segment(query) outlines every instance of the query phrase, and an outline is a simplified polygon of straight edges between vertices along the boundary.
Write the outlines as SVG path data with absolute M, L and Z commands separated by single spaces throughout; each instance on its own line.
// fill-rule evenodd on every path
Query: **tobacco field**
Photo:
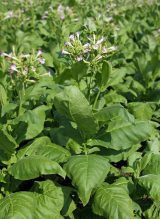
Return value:
M 0 0 L 0 144 L 0 219 L 160 219 L 160 0 L 29 0 Z

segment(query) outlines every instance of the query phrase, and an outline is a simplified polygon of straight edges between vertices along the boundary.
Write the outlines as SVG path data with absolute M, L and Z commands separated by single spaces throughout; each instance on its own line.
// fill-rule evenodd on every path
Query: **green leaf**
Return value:
M 8 219 L 17 218 L 34 219 L 35 201 L 33 193 L 29 192 L 19 192 L 12 194 L 0 200 L 0 219 Z
M 39 120 L 40 119 L 38 115 L 35 115 L 37 114 L 33 112 L 35 111 L 28 110 L 28 111 L 24 113 L 24 114 L 20 116 L 15 118 L 15 119 L 8 121 L 8 124 L 13 125 L 19 124 L 18 123 L 23 121 L 31 124 L 37 124 L 38 126 Z
M 7 94 L 4 86 L 0 81 L 0 101 L 1 105 L 5 105 L 7 102 Z
M 128 194 L 128 192 L 123 187 L 115 185 L 110 185 L 106 183 L 104 183 L 100 186 L 99 186 L 94 196 L 92 207 L 94 213 L 109 219 L 123 219 L 125 218 L 130 219 L 134 219 L 132 205 L 132 201 Z
M 147 121 L 143 120 L 135 120 L 135 125 L 124 120 L 114 120 L 111 122 L 103 129 L 96 134 L 94 139 L 87 142 L 88 145 L 92 146 L 97 145 L 102 146 L 116 150 L 120 150 L 128 148 L 141 142 L 146 140 L 151 136 L 154 129 L 151 124 Z
M 104 59 L 102 67 L 102 71 L 101 75 L 102 73 L 101 86 L 101 90 L 103 91 L 108 87 L 107 83 L 111 75 L 111 73 L 112 69 L 111 64 L 110 64 L 106 61 Z
M 42 175 L 43 173 L 44 175 L 51 174 L 58 174 L 65 178 L 65 174 L 66 175 L 64 171 L 57 162 L 53 161 L 50 160 L 42 156 L 33 155 L 21 159 L 19 160 L 14 164 L 10 167 L 9 172 L 12 175 L 17 179 L 24 180 L 34 179 Z
M 144 102 L 133 102 L 128 104 L 129 112 L 133 114 L 134 115 L 136 119 L 151 119 L 154 112 L 156 108 L 157 103 L 156 105 L 156 103 L 148 102 L 142 103 Z
M 15 110 L 13 109 L 17 108 L 18 105 L 13 103 L 9 103 L 7 104 L 2 106 L 1 117 L 2 117 L 8 112 L 11 110 Z
M 48 53 L 44 53 L 43 51 L 42 57 L 45 58 L 45 65 L 50 67 L 54 67 L 53 62 L 53 57 Z
M 109 104 L 118 103 L 124 103 L 126 105 L 127 103 L 127 99 L 121 95 L 115 92 L 109 92 L 108 94 L 104 95 L 104 98 L 107 105 Z
M 142 157 L 140 167 L 140 171 L 142 171 L 147 165 L 151 158 L 152 154 L 152 152 L 149 152 L 147 153 Z
M 114 104 L 110 106 L 104 108 L 98 112 L 94 114 L 95 118 L 97 118 L 98 121 L 105 121 L 103 122 L 113 119 L 115 117 L 119 116 L 123 119 L 131 123 L 134 123 L 134 117 L 129 113 L 128 112 L 122 105 L 118 104 Z
M 56 95 L 54 101 L 55 101 L 55 105 L 59 112 L 63 115 L 75 122 L 87 135 L 92 135 L 98 131 L 98 121 L 94 118 L 93 113 L 91 107 L 86 99 L 76 86 L 70 86 L 68 87 L 67 87 L 60 93 Z
M 74 64 L 73 65 L 71 69 L 71 72 L 74 79 L 79 83 L 82 77 L 86 76 L 87 74 L 87 70 L 88 72 L 89 65 L 82 60 L 78 62 L 77 62 Z
M 138 177 L 138 184 L 140 185 L 147 190 L 148 195 L 152 198 L 153 198 L 155 203 L 158 204 L 160 199 L 160 193 L 159 195 L 160 187 L 160 175 L 156 175 L 151 174 L 143 176 L 142 177 Z
M 116 70 L 110 77 L 107 84 L 107 87 L 112 86 L 120 82 L 122 78 L 124 78 L 126 74 L 126 70 L 127 71 L 125 68 L 121 68 L 121 69 Z
M 145 168 L 142 172 L 143 177 L 145 175 L 151 174 L 158 175 L 160 174 L 160 164 L 159 166 L 160 160 L 160 154 L 152 154 L 151 158 L 149 162 Z
M 66 172 L 68 177 L 72 180 L 72 184 L 78 189 L 78 194 L 84 205 L 86 205 L 88 202 L 90 198 L 91 193 L 94 187 L 95 187 L 103 182 L 109 171 L 110 166 L 107 159 L 97 155 L 75 155 L 70 158 L 68 162 L 64 165 L 64 168 Z
M 5 153 L 10 154 L 11 154 L 15 151 L 14 150 L 17 146 L 17 144 L 13 137 L 10 135 L 5 131 L 1 129 L 0 130 L 0 149 L 2 149 Z
M 38 125 L 32 124 L 28 124 L 24 122 L 22 122 L 18 128 L 15 133 L 16 137 L 17 144 L 18 143 L 19 143 L 26 139 L 30 139 L 33 138 L 39 134 L 43 130 L 44 126 L 45 118 L 47 113 L 51 110 L 48 106 L 42 105 L 38 107 L 31 111 L 34 113 L 39 117 L 39 121 Z
M 43 219 L 45 218 L 50 219 L 62 218 L 60 216 L 60 212 L 63 206 L 64 202 L 64 196 L 62 188 L 57 183 L 50 180 L 47 180 L 43 182 L 39 182 L 35 181 L 33 186 L 31 189 L 31 193 L 32 191 L 35 197 L 36 207 L 34 214 L 34 218 Z
M 60 162 L 66 162 L 71 155 L 69 151 L 62 147 L 53 143 L 50 144 L 45 146 L 40 150 L 36 153 L 36 154 L 47 158 L 51 160 L 55 161 L 59 163 Z
M 63 70 L 64 71 L 52 80 L 54 80 L 56 84 L 63 84 L 65 80 L 68 80 L 72 78 L 72 73 L 70 68 L 66 68 Z

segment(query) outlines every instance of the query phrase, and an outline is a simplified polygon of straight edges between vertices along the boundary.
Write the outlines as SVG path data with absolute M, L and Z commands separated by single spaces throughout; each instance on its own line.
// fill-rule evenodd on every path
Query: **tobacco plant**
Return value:
M 78 1 L 68 0 L 60 1 L 20 1 L 1 1 L 0 16 L 0 22 L 2 27 L 0 31 L 0 116 L 0 219 L 21 218 L 30 219 L 34 218 L 71 219 L 120 219 L 124 218 L 135 219 L 158 219 L 160 215 L 160 182 L 160 168 L 159 164 L 160 158 L 159 133 L 160 111 L 159 105 L 160 51 L 156 34 L 160 27 L 159 20 L 159 1 L 99 1 Z

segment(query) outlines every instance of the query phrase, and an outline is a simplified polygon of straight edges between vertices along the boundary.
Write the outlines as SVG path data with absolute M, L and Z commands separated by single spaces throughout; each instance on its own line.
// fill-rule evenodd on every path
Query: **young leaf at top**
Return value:
M 76 86 L 70 86 L 68 87 L 67 87 L 60 93 L 56 95 L 54 100 L 55 106 L 61 114 L 66 116 L 68 118 L 75 122 L 87 135 L 91 135 L 95 134 L 98 130 L 98 122 L 94 117 L 91 107 L 90 107 L 88 102 L 86 99 Z

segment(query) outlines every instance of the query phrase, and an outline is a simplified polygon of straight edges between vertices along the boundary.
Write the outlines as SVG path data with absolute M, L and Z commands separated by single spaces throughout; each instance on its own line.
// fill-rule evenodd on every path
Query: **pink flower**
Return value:
M 107 49 L 104 47 L 102 51 L 102 53 L 107 53 Z
M 78 31 L 74 34 L 77 36 L 77 37 L 79 41 L 79 38 L 80 32 Z
M 49 72 L 42 75 L 43 76 L 47 75 L 51 77 L 51 75 L 50 70 Z
M 77 59 L 77 61 L 81 61 L 82 59 L 82 55 L 80 55 Z
M 57 10 L 60 14 L 62 11 L 62 4 L 60 4 Z
M 74 21 L 78 22 L 79 20 L 79 18 L 75 18 Z
M 11 67 L 9 69 L 10 73 L 14 73 L 12 72 L 17 71 L 17 68 L 15 64 L 11 65 Z
M 98 44 L 94 44 L 96 45 L 93 45 L 93 49 L 97 50 L 99 48 Z
M 3 50 L 1 53 L 1 56 L 4 56 L 5 54 Z
M 37 57 L 40 55 L 42 55 L 42 51 L 40 50 L 38 50 L 37 53 Z
M 71 41 L 75 41 L 74 33 L 73 35 L 72 33 L 69 37 L 69 38 Z
M 62 51 L 62 55 L 65 54 L 71 54 L 63 49 Z
M 158 32 L 156 35 L 155 33 L 155 37 L 158 37 L 159 36 Z
M 112 20 L 112 17 L 107 17 L 109 18 L 106 18 L 107 23 L 108 22 Z
M 45 11 L 45 14 L 48 14 L 48 11 Z
M 42 15 L 42 19 L 46 19 L 44 18 L 48 17 L 43 14 Z
M 48 7 L 53 10 L 53 7 L 51 6 Z
M 27 75 L 27 72 L 25 71 L 23 71 L 23 75 Z
M 35 73 L 36 69 L 33 65 L 31 68 L 32 68 L 32 72 L 33 70 Z
M 69 10 L 71 8 L 68 6 L 66 6 L 66 10 Z
M 158 32 L 160 32 L 160 28 L 159 27 Z
M 65 18 L 64 14 L 63 16 L 62 14 L 60 18 L 63 20 Z
M 45 59 L 43 58 L 41 59 L 39 59 L 40 64 L 44 64 L 45 63 Z
M 22 20 L 21 25 L 25 23 L 23 22 Z

